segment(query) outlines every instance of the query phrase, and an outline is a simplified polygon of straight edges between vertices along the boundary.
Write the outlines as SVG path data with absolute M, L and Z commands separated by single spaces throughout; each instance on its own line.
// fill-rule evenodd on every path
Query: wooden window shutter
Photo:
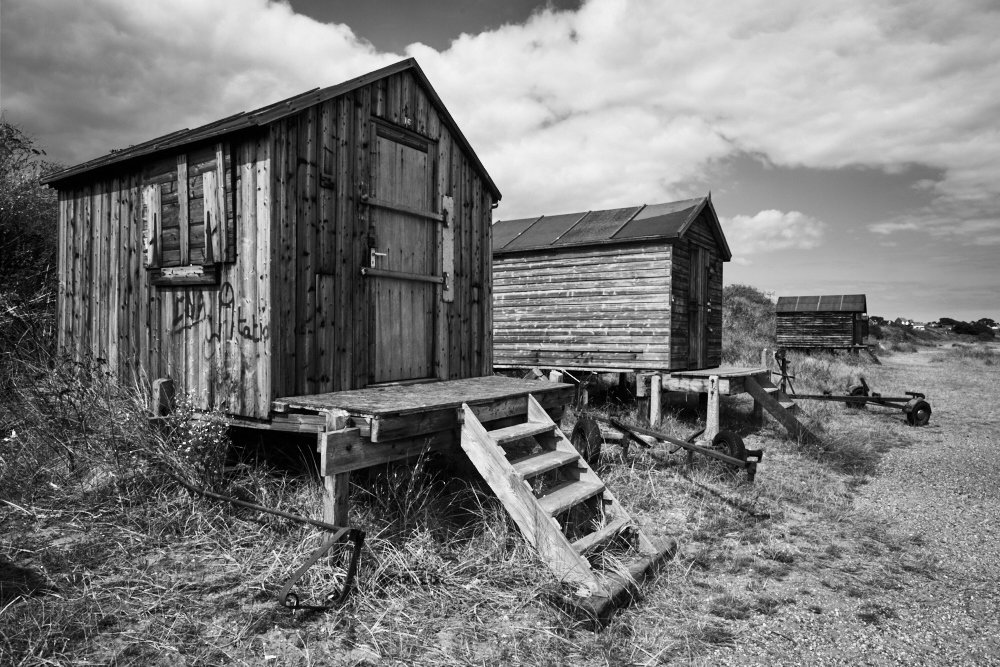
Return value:
M 161 193 L 159 184 L 151 184 L 143 187 L 142 194 L 143 235 L 144 247 L 144 264 L 148 268 L 160 267 L 161 235 Z
M 188 170 L 187 156 L 183 154 L 177 157 L 177 194 L 178 202 L 179 250 L 180 256 L 178 264 L 182 266 L 190 265 L 190 230 L 189 207 Z
M 231 261 L 231 253 L 228 247 L 226 191 L 227 174 L 223 144 L 216 144 L 215 169 L 205 172 L 202 176 L 204 199 L 204 213 L 205 247 L 204 264 L 210 264 L 227 261 Z

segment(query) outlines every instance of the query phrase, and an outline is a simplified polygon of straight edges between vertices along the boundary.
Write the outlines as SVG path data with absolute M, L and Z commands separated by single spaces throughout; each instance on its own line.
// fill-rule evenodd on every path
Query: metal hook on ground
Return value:
M 296 570 L 283 587 L 279 596 L 279 604 L 293 610 L 300 609 L 316 611 L 325 611 L 341 605 L 347 598 L 352 590 L 357 573 L 360 554 L 365 538 L 365 532 L 359 529 L 340 526 L 252 503 L 213 492 L 191 484 L 176 474 L 168 472 L 171 478 L 192 493 L 256 511 L 277 516 L 297 522 L 312 525 L 332 533 L 310 556 L 305 563 Z M 341 542 L 352 544 L 352 551 L 345 578 L 340 590 L 326 597 L 332 603 L 323 605 L 309 605 L 300 603 L 298 595 L 291 591 L 292 586 L 323 556 Z

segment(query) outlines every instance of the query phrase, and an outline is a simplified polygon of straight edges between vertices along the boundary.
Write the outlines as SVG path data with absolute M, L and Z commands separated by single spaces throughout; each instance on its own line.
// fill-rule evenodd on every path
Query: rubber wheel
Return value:
M 570 440 L 587 464 L 592 467 L 596 466 L 600 460 L 603 438 L 597 421 L 588 415 L 584 414 L 579 416 L 573 429 Z
M 859 385 L 850 388 L 849 393 L 850 396 L 866 396 L 868 395 L 863 386 Z M 863 409 L 867 406 L 865 401 L 853 401 L 849 400 L 845 402 L 847 407 L 853 409 Z
M 713 438 L 712 445 L 715 448 L 720 449 L 727 455 L 742 461 L 746 461 L 746 451 L 744 443 L 739 435 L 731 431 L 722 430 Z
M 932 411 L 930 404 L 924 400 L 917 400 L 910 408 L 906 414 L 907 422 L 912 426 L 923 426 L 928 425 Z

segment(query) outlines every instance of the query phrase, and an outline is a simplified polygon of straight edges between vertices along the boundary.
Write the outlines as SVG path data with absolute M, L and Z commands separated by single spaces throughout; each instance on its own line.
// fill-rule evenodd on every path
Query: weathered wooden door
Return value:
M 370 223 L 368 266 L 362 268 L 367 278 L 370 310 L 369 383 L 379 383 L 430 378 L 434 376 L 435 326 L 438 284 L 443 282 L 438 265 L 438 244 L 441 232 L 441 215 L 436 211 L 435 174 L 436 144 L 414 133 L 373 121 L 371 183 L 366 201 L 369 207 Z
M 709 255 L 705 248 L 695 245 L 690 249 L 690 272 L 688 318 L 688 337 L 689 349 L 688 368 L 692 369 L 708 367 L 708 347 L 707 343 L 708 325 L 708 303 Z

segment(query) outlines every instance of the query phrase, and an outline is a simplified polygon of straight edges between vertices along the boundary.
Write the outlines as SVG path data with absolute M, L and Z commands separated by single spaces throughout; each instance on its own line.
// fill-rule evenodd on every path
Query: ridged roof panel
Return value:
M 866 295 L 862 294 L 847 295 L 797 296 L 787 296 L 779 297 L 776 306 L 776 313 L 807 312 L 858 312 L 863 313 L 867 312 Z

